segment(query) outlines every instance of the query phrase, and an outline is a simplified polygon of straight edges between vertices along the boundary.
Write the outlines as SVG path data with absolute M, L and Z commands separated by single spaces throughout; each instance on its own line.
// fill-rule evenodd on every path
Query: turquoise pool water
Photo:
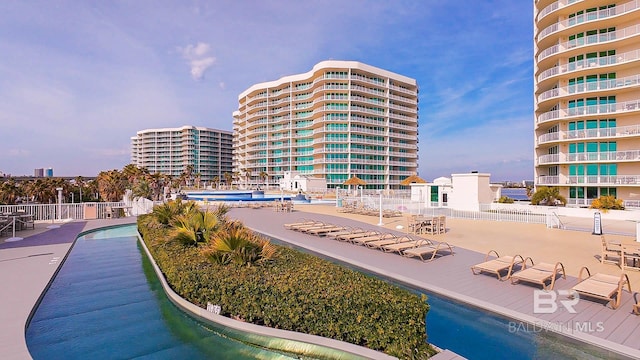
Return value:
M 149 261 L 137 242 L 135 225 L 91 233 L 79 238 L 39 305 L 26 331 L 27 346 L 34 359 L 253 359 L 292 359 L 285 355 L 250 346 L 223 336 L 208 326 L 193 319 L 175 307 L 166 297 Z

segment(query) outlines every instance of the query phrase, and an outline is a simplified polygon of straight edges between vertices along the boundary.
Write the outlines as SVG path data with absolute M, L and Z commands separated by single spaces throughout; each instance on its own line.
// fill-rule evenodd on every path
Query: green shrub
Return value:
M 507 196 L 501 196 L 498 201 L 498 203 L 514 203 L 514 199 L 511 198 Z
M 425 319 L 429 308 L 424 295 L 420 296 L 381 280 L 316 257 L 285 247 L 270 244 L 278 255 L 267 261 L 256 262 L 256 266 L 242 266 L 242 262 L 230 261 L 211 261 L 211 254 L 204 250 L 166 239 L 170 237 L 170 229 L 148 226 L 151 216 L 139 216 L 138 227 L 144 240 L 172 288 L 185 299 L 201 307 L 206 307 L 207 302 L 220 305 L 222 315 L 261 325 L 331 338 L 375 349 L 403 359 L 428 357 L 435 352 L 426 342 L 426 328 Z

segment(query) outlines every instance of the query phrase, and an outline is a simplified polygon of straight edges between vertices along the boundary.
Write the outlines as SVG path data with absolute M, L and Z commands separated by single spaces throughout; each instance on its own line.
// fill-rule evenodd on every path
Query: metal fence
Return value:
M 429 216 L 435 216 L 444 215 L 450 218 L 511 222 L 541 224 L 545 224 L 549 225 L 548 212 L 544 211 L 536 212 L 525 208 L 511 207 L 497 208 L 492 206 L 492 204 L 481 204 L 478 211 L 458 210 L 447 207 L 428 207 L 423 203 L 416 201 L 412 201 L 406 197 L 386 197 L 382 196 L 382 206 L 383 210 L 387 210 L 400 211 L 407 214 L 419 214 Z M 381 206 L 379 196 L 365 196 L 361 197 L 345 197 L 343 203 L 363 202 L 365 207 L 377 209 Z

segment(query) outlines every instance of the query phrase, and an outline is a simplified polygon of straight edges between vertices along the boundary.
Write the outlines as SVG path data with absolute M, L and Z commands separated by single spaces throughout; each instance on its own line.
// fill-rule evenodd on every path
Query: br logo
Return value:
M 543 290 L 534 290 L 533 312 L 537 314 L 550 314 L 555 313 L 558 309 L 558 303 L 564 307 L 569 313 L 573 314 L 577 313 L 574 307 L 579 301 L 579 295 L 577 292 L 570 290 L 547 291 Z M 558 295 L 567 297 L 566 299 L 558 300 Z

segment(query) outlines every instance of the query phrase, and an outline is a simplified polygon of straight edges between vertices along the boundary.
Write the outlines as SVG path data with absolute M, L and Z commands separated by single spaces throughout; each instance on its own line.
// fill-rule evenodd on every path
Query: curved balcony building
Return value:
M 416 80 L 355 61 L 322 61 L 306 73 L 287 76 L 278 80 L 254 85 L 239 95 L 239 108 L 234 112 L 233 135 L 233 170 L 241 176 L 249 176 L 253 184 L 256 180 L 274 187 L 286 171 L 295 171 L 305 175 L 325 178 L 330 189 L 339 186 L 354 175 L 366 181 L 368 189 L 399 189 L 402 179 L 417 173 L 418 145 L 418 88 Z
M 179 128 L 163 128 L 138 131 L 135 137 L 131 137 L 131 163 L 141 168 L 146 168 L 151 174 L 158 173 L 178 177 L 191 165 L 194 175 L 199 174 L 202 181 L 220 180 L 224 179 L 224 174 L 232 172 L 232 132 L 201 127 L 185 126 Z
M 626 207 L 640 207 L 640 0 L 534 0 L 535 7 L 534 28 L 535 140 L 535 186 L 558 186 L 570 206 L 587 206 L 599 196 L 611 195 L 624 200 Z

